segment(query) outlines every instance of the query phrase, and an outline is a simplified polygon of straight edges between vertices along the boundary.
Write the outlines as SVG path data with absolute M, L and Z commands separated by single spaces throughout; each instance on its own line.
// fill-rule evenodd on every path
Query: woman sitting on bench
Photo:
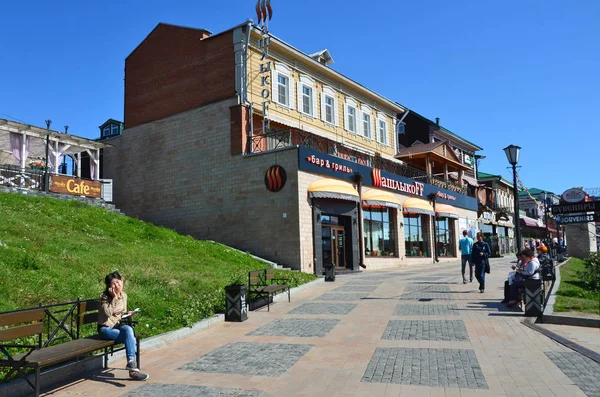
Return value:
M 104 339 L 113 340 L 117 343 L 123 343 L 125 347 L 127 359 L 127 363 L 126 368 L 129 372 L 130 378 L 134 380 L 147 380 L 149 375 L 141 372 L 137 367 L 136 358 L 136 341 L 133 329 L 130 325 L 122 324 L 121 322 L 122 316 L 126 314 L 133 315 L 133 312 L 127 312 L 127 296 L 123 291 L 123 280 L 121 276 L 118 272 L 113 272 L 105 277 L 106 290 L 100 296 L 102 306 L 98 313 L 98 332 Z
M 519 303 L 519 295 L 518 290 L 524 288 L 526 279 L 541 279 L 538 270 L 540 268 L 540 264 L 538 260 L 535 256 L 532 250 L 527 248 L 522 250 L 520 254 L 523 261 L 523 269 L 517 268 L 516 272 L 522 276 L 522 280 L 513 282 L 510 286 L 510 302 L 508 302 L 508 307 L 517 307 Z

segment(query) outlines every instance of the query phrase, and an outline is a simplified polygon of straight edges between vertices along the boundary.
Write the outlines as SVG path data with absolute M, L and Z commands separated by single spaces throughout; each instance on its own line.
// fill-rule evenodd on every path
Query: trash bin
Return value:
M 247 285 L 230 285 L 225 287 L 226 299 L 225 321 L 230 322 L 242 322 L 247 320 L 248 316 L 248 308 L 246 302 Z
M 543 281 L 539 279 L 526 279 L 525 282 L 525 311 L 524 315 L 530 317 L 537 317 L 542 316 L 543 312 L 543 299 L 542 301 L 543 293 Z
M 335 268 L 333 264 L 331 262 L 330 264 L 326 264 L 324 265 L 325 269 L 325 281 L 328 282 L 334 282 L 335 280 Z

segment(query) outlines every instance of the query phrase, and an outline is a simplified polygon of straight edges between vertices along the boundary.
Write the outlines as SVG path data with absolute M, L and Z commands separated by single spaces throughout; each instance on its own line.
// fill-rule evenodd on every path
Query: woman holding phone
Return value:
M 122 324 L 121 319 L 125 316 L 132 316 L 135 312 L 127 312 L 127 296 L 123 290 L 123 279 L 118 272 L 109 273 L 105 278 L 105 282 L 106 288 L 100 297 L 102 307 L 99 311 L 98 318 L 98 331 L 101 337 L 108 340 L 113 340 L 117 343 L 123 343 L 125 346 L 127 361 L 126 368 L 129 372 L 130 379 L 143 381 L 148 379 L 149 375 L 141 372 L 137 367 L 136 358 L 136 341 L 133 329 L 130 325 Z

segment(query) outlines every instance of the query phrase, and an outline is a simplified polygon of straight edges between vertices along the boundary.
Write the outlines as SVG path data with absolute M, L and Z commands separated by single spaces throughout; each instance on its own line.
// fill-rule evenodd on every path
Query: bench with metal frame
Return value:
M 70 302 L 8 312 L 0 313 L 0 367 L 6 367 L 10 368 L 4 379 L 7 379 L 15 374 L 19 377 L 23 377 L 35 393 L 36 397 L 40 396 L 40 379 L 41 369 L 74 360 L 81 361 L 95 357 L 86 357 L 80 360 L 81 357 L 100 350 L 104 350 L 104 368 L 108 368 L 108 355 L 125 349 L 124 345 L 115 349 L 115 341 L 102 339 L 95 330 L 93 335 L 86 337 L 82 337 L 82 328 L 90 323 L 97 327 L 98 311 L 102 306 L 99 299 Z M 37 336 L 37 344 L 18 343 L 20 339 Z M 136 359 L 139 368 L 140 362 L 140 339 L 136 336 Z M 28 378 L 28 369 L 35 369 L 35 381 L 33 384 Z M 43 372 L 51 372 L 53 368 Z M 130 325 L 135 326 L 130 320 Z
M 289 302 L 291 301 L 289 284 L 287 284 L 287 280 L 274 278 L 274 268 L 267 268 L 262 270 L 250 271 L 248 274 L 248 299 L 249 303 L 253 298 L 258 298 L 267 297 L 267 303 L 268 311 L 270 311 L 270 305 L 271 297 L 280 293 L 287 292 Z

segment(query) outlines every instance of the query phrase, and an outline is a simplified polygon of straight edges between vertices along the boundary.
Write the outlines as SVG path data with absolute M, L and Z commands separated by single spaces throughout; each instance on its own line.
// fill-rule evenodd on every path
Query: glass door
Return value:
M 346 268 L 345 251 L 345 234 L 344 227 L 336 226 L 331 226 L 331 233 L 332 263 L 338 268 Z

